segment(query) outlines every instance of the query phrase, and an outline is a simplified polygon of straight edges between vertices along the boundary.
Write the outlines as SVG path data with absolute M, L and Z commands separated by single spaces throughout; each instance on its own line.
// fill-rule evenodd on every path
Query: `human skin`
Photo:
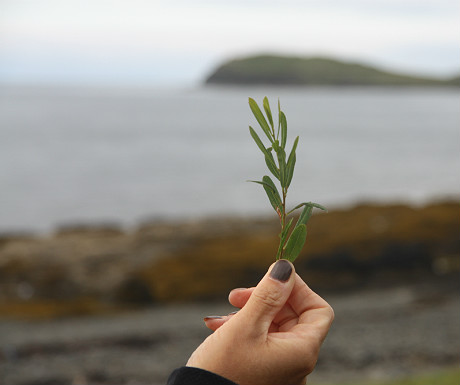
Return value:
M 316 364 L 320 347 L 326 336 L 334 317 L 333 311 L 326 301 L 313 292 L 295 272 L 293 265 L 284 259 L 271 266 L 267 273 L 255 288 L 233 290 L 229 296 L 230 303 L 242 309 L 237 313 L 219 318 L 205 318 L 206 325 L 214 332 L 197 348 L 188 361 L 187 366 L 200 368 L 216 373 L 241 385 L 302 385 L 306 383 L 307 375 L 312 372 Z M 280 271 L 285 272 L 280 281 Z

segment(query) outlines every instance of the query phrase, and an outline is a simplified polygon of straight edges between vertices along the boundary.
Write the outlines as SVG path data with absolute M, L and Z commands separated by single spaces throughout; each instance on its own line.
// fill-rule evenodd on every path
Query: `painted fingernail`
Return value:
M 223 319 L 223 317 L 221 316 L 206 316 L 205 318 L 204 316 L 204 321 L 210 320 L 213 319 Z
M 270 273 L 270 277 L 277 280 L 282 282 L 286 282 L 289 278 L 292 272 L 292 266 L 287 260 L 281 259 L 275 263 Z

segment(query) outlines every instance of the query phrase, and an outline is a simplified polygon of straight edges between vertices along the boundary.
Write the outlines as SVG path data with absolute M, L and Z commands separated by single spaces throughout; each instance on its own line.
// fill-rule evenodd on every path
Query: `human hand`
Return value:
M 201 368 L 220 375 L 242 385 L 303 385 L 306 381 L 306 376 L 312 372 L 316 363 L 321 345 L 329 329 L 333 319 L 333 310 L 325 301 L 312 291 L 294 271 L 293 265 L 284 259 L 274 263 L 255 289 L 233 290 L 229 297 L 231 304 L 242 308 L 237 314 L 219 319 L 209 319 L 206 323 L 214 332 L 197 348 L 188 361 L 187 366 Z

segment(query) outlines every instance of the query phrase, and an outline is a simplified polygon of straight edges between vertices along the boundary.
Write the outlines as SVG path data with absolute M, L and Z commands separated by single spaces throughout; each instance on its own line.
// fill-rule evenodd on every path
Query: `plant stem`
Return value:
M 282 203 L 281 222 L 281 233 L 283 233 L 285 229 L 286 223 L 286 201 L 287 189 L 282 187 Z M 284 245 L 281 239 L 280 241 L 280 245 L 281 251 L 279 259 L 280 258 L 281 260 L 283 258 L 284 250 Z

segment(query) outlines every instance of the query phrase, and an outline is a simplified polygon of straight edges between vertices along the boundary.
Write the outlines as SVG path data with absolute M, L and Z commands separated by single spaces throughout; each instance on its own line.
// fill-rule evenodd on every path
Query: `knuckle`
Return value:
M 278 292 L 274 292 L 266 290 L 262 291 L 263 292 L 254 291 L 253 295 L 256 299 L 258 302 L 267 307 L 272 307 L 276 306 L 281 302 L 282 298 L 282 293 Z

